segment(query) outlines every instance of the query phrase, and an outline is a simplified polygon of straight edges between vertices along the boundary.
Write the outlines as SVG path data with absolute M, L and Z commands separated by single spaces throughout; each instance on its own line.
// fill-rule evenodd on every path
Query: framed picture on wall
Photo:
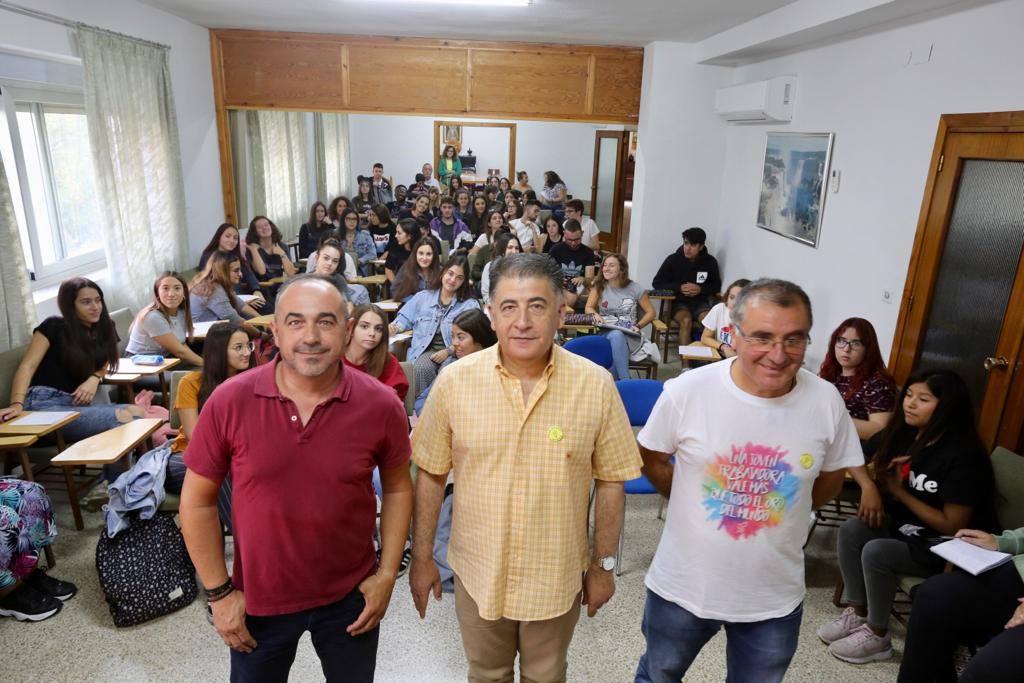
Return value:
M 827 188 L 834 133 L 782 133 L 768 132 L 767 136 L 757 220 L 757 226 L 817 248 Z

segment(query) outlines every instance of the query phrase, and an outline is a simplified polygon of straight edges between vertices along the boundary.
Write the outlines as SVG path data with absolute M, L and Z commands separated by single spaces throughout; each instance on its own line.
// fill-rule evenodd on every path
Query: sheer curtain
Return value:
M 10 190 L 2 159 L 0 159 L 0 241 L 5 247 L 5 256 L 0 261 L 0 352 L 26 344 L 30 339 L 35 322 L 36 312 L 29 284 L 29 280 Z
M 264 111 L 249 111 L 246 115 L 253 183 L 252 204 L 255 215 L 266 215 L 278 226 L 287 241 L 294 238 L 308 214 L 309 182 L 307 168 L 307 114 L 296 112 Z
M 349 137 L 348 114 L 314 113 L 314 136 L 316 155 L 317 197 L 327 204 L 337 195 L 352 196 L 350 159 L 349 152 Z
M 187 256 L 187 235 L 181 160 L 167 49 L 149 45 L 80 26 L 76 31 L 77 44 L 84 71 L 84 96 L 103 225 L 103 242 L 113 286 L 107 294 L 109 307 L 128 306 L 136 312 L 152 298 L 152 282 L 160 271 L 184 268 Z

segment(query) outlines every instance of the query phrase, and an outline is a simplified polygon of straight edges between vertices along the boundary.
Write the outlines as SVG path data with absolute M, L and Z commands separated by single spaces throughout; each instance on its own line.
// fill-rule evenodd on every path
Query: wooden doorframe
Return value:
M 939 123 L 903 293 L 889 361 L 889 369 L 899 384 L 903 384 L 917 367 L 923 344 L 947 235 L 958 188 L 959 169 L 955 162 L 945 163 L 946 145 L 952 135 L 968 133 L 1024 133 L 1024 111 L 1007 112 L 941 115 Z M 1019 428 L 1008 423 L 1000 425 L 995 440 L 996 444 L 1016 448 Z M 1017 382 L 1008 395 L 1006 406 L 1024 401 L 1024 382 Z M 1007 306 L 1007 316 L 1024 305 L 1019 296 L 1012 296 Z M 976 406 L 980 418 L 984 407 Z M 936 216 L 929 228 L 929 217 Z M 1015 364 L 1019 359 L 1015 357 L 1010 361 Z
M 509 148 L 508 152 L 509 168 L 505 175 L 514 185 L 516 166 L 516 138 L 517 124 L 509 122 L 479 122 L 452 120 L 433 120 L 433 140 L 434 156 L 430 163 L 436 167 L 439 158 L 440 138 L 440 131 L 442 126 L 478 127 L 487 128 L 509 128 Z M 440 170 L 435 168 L 435 175 Z
M 608 247 L 613 247 L 612 251 L 621 251 L 621 240 L 624 194 L 624 186 L 623 168 L 629 152 L 629 131 L 623 130 L 608 131 L 604 130 L 595 131 L 595 142 L 591 189 L 591 200 L 590 204 L 591 218 L 596 221 L 597 180 L 599 168 L 601 139 L 619 139 L 619 153 L 616 159 L 614 190 L 612 204 L 612 221 Z

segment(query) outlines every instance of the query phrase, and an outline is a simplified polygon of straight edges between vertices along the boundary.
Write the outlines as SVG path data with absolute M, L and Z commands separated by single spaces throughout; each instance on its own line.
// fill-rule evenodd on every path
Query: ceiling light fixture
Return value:
M 532 5 L 535 0 L 387 0 L 396 4 L 425 4 L 448 5 L 476 5 L 508 7 L 523 7 Z

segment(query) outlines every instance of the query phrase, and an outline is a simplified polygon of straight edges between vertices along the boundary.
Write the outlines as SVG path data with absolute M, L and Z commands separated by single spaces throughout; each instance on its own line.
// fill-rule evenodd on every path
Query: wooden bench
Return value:
M 74 466 L 99 466 L 112 464 L 118 462 L 145 441 L 150 450 L 152 446 L 151 437 L 165 421 L 160 418 L 140 418 L 73 444 L 52 459 L 50 463 L 63 469 L 76 528 L 81 531 L 84 527 L 73 471 Z M 90 483 L 103 475 L 98 473 Z

